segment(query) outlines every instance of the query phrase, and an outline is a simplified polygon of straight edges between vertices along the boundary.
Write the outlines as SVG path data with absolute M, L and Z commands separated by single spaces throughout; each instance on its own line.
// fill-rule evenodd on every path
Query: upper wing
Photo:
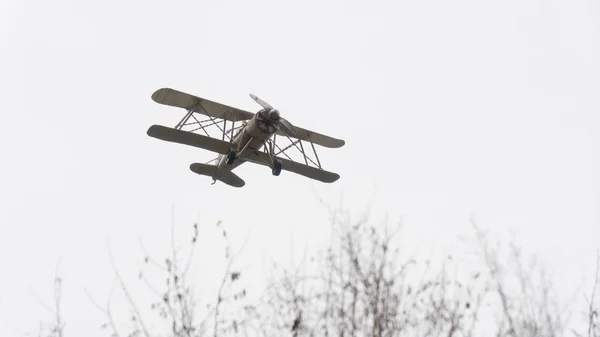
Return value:
M 331 183 L 337 181 L 340 177 L 338 174 L 330 172 L 310 166 L 286 159 L 279 157 L 275 157 L 282 161 L 282 170 L 293 172 L 307 177 L 313 179 L 327 183 Z M 269 154 L 261 151 L 247 151 L 242 154 L 242 158 L 248 161 L 266 166 L 270 166 L 271 160 Z
M 287 135 L 282 129 L 278 130 L 277 135 L 288 136 L 302 140 L 311 142 L 325 147 L 332 148 L 337 148 L 341 147 L 345 144 L 345 140 L 338 139 L 328 136 L 312 131 L 308 130 L 295 126 L 296 134 L 292 135 Z
M 187 145 L 201 148 L 222 154 L 227 154 L 230 148 L 234 148 L 235 144 L 218 139 L 190 132 L 158 125 L 153 125 L 147 130 L 147 134 L 152 137 L 163 140 Z
M 239 121 L 251 119 L 254 115 L 254 113 L 232 107 L 172 89 L 168 88 L 161 88 L 154 92 L 151 97 L 154 101 L 158 103 L 182 108 L 216 118 Z

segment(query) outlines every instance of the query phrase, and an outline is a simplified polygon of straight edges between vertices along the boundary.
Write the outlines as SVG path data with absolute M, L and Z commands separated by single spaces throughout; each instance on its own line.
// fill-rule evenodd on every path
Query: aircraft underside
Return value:
M 191 163 L 190 170 L 197 174 L 210 177 L 235 187 L 242 187 L 246 183 L 231 170 L 246 162 L 266 166 L 272 170 L 273 175 L 278 176 L 283 169 L 322 182 L 331 183 L 339 179 L 338 174 L 324 170 L 315 149 L 315 145 L 331 148 L 338 148 L 346 144 L 343 140 L 335 138 L 293 125 L 279 114 L 279 111 L 252 94 L 249 96 L 264 108 L 255 113 L 240 109 L 168 88 L 160 88 L 152 94 L 152 99 L 158 103 L 184 109 L 186 112 L 182 119 L 173 127 L 154 125 L 149 127 L 147 134 L 154 138 L 204 149 L 219 154 L 216 158 L 205 163 Z M 288 153 L 295 148 L 301 155 L 302 160 L 293 160 Z M 213 136 L 206 130 L 210 127 L 219 129 L 219 136 Z M 306 151 L 303 142 L 311 147 L 314 156 L 314 161 Z M 280 139 L 291 142 L 286 146 L 281 146 Z
M 268 140 L 272 137 L 274 133 L 266 132 L 258 127 L 256 120 L 253 117 L 246 125 L 236 136 L 233 141 L 236 145 L 236 149 L 226 154 L 219 157 L 218 166 L 219 170 L 232 170 L 246 161 L 241 156 L 248 151 L 260 151 Z M 281 163 L 276 160 L 271 165 L 274 175 L 279 175 L 281 168 Z

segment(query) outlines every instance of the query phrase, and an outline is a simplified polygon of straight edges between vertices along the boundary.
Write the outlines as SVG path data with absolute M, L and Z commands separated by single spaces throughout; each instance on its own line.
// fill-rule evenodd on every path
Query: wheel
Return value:
M 226 163 L 229 165 L 233 164 L 234 161 L 236 157 L 236 151 L 234 150 L 232 150 L 227 154 Z
M 272 174 L 275 176 L 279 176 L 281 172 L 282 168 L 282 164 L 281 160 L 277 159 L 274 161 L 274 165 L 272 169 Z

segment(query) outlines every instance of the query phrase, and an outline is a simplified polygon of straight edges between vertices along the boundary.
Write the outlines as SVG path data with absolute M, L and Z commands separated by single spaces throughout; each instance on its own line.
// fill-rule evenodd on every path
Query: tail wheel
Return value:
M 282 168 L 282 161 L 278 159 L 277 158 L 274 162 L 274 164 L 272 170 L 272 174 L 275 176 L 279 176 L 281 172 Z
M 232 150 L 227 154 L 226 163 L 229 165 L 233 164 L 234 161 L 236 157 L 236 153 L 238 153 L 234 150 Z

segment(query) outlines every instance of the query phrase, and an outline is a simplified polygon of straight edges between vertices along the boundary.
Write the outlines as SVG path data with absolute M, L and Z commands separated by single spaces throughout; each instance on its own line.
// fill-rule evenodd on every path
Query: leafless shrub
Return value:
M 596 256 L 596 268 L 590 297 L 586 299 L 588 301 L 587 324 L 587 337 L 600 337 L 600 301 L 596 297 L 596 293 L 598 284 L 600 284 L 600 251 L 597 251 Z M 580 336 L 582 334 L 577 334 Z
M 245 321 L 235 308 L 229 311 L 224 311 L 224 306 L 238 302 L 242 302 L 246 296 L 246 290 L 242 287 L 236 287 L 242 275 L 240 270 L 234 269 L 234 261 L 242 249 L 232 254 L 226 231 L 220 221 L 217 226 L 226 242 L 225 252 L 226 268 L 213 304 L 207 305 L 205 314 L 201 317 L 195 296 L 192 290 L 194 282 L 188 275 L 193 259 L 194 249 L 198 240 L 198 225 L 194 223 L 189 253 L 185 259 L 180 258 L 180 251 L 176 245 L 173 230 L 171 234 L 171 255 L 164 259 L 164 263 L 159 262 L 149 254 L 140 242 L 145 255 L 143 265 L 156 268 L 164 277 L 161 287 L 154 286 L 152 280 L 148 279 L 143 271 L 138 274 L 139 278 L 155 296 L 156 300 L 151 303 L 150 310 L 156 313 L 160 319 L 164 320 L 169 327 L 169 331 L 166 335 L 174 337 L 195 337 L 211 335 L 216 337 L 229 332 L 237 333 L 243 328 Z M 114 262 L 112 254 L 109 249 L 111 261 L 115 272 L 115 276 L 132 310 L 130 322 L 131 326 L 127 328 L 121 328 L 116 322 L 110 306 L 110 296 L 104 308 L 94 301 L 95 305 L 105 314 L 107 321 L 102 327 L 110 330 L 110 334 L 115 337 L 126 336 L 130 337 L 137 336 L 151 337 L 165 335 L 148 329 L 137 303 L 133 298 Z M 121 330 L 129 331 L 122 335 Z
M 48 322 L 41 321 L 37 332 L 28 335 L 35 335 L 39 337 L 64 337 L 64 332 L 65 322 L 64 322 L 61 308 L 62 300 L 62 278 L 59 272 L 60 260 L 56 267 L 53 285 L 53 305 L 51 306 L 46 304 L 40 297 L 33 293 L 33 295 L 38 301 L 42 307 L 52 314 L 53 319 Z
M 415 290 L 416 298 L 409 310 L 404 314 L 411 319 L 412 332 L 407 335 L 424 336 L 473 336 L 482 302 L 488 290 L 488 284 L 480 272 L 464 277 L 452 277 L 447 269 L 453 264 L 451 254 L 443 263 L 440 271 Z
M 485 288 L 478 275 L 469 277 L 471 284 L 449 278 L 445 265 L 440 272 L 430 276 L 425 273 L 415 279 L 413 270 L 417 263 L 413 258 L 402 258 L 400 248 L 400 225 L 393 230 L 385 223 L 380 226 L 370 225 L 366 216 L 355 222 L 351 222 L 347 214 L 337 213 L 332 216 L 334 227 L 334 239 L 321 260 L 319 271 L 313 276 L 275 267 L 279 276 L 268 289 L 266 307 L 262 312 L 269 312 L 273 324 L 265 335 L 281 334 L 287 330 L 294 336 L 433 336 L 442 335 L 449 336 L 469 336 L 476 321 L 477 313 Z M 410 275 L 415 280 L 411 284 Z
M 507 247 L 491 244 L 488 234 L 472 220 L 472 224 L 480 251 L 480 255 L 486 268 L 491 288 L 492 301 L 499 307 L 496 318 L 498 336 L 532 337 L 551 336 L 562 336 L 569 317 L 565 312 L 564 308 L 560 308 L 557 301 L 558 297 L 550 278 L 545 269 L 534 256 L 525 256 L 521 248 L 514 239 L 510 240 Z M 502 258 L 503 252 L 502 248 L 506 248 L 506 259 Z
M 276 266 L 277 276 L 268 289 L 262 313 L 270 318 L 269 330 L 263 329 L 262 335 L 325 336 L 470 336 L 493 333 L 497 336 L 563 336 L 567 317 L 556 301 L 557 297 L 550 279 L 542 265 L 532 258 L 525 265 L 526 257 L 515 241 L 510 242 L 506 259 L 492 246 L 484 232 L 474 224 L 476 242 L 479 248 L 480 265 L 468 272 L 452 273 L 462 264 L 449 256 L 434 268 L 429 262 L 418 263 L 414 258 L 402 257 L 399 227 L 392 231 L 386 224 L 378 226 L 370 225 L 367 216 L 353 223 L 347 216 L 338 213 L 334 218 L 334 240 L 320 260 L 322 264 L 314 275 L 283 268 Z M 499 309 L 490 314 L 490 309 Z
M 386 223 L 374 225 L 366 215 L 354 222 L 345 212 L 338 211 L 332 214 L 332 241 L 324 253 L 310 259 L 317 263 L 314 270 L 274 266 L 275 276 L 267 288 L 262 301 L 254 305 L 246 303 L 246 291 L 240 282 L 242 270 L 233 266 L 240 251 L 232 254 L 226 231 L 219 222 L 217 226 L 226 242 L 225 254 L 226 268 L 213 302 L 202 315 L 192 290 L 195 280 L 188 275 L 198 237 L 198 226 L 194 225 L 188 254 L 184 260 L 172 234 L 171 254 L 162 263 L 150 256 L 141 244 L 145 256 L 143 265 L 154 268 L 162 274 L 161 286 L 156 287 L 143 270 L 138 277 L 156 296 L 149 309 L 165 322 L 169 331 L 162 333 L 152 330 L 145 323 L 147 319 L 120 274 L 109 249 L 117 283 L 130 306 L 131 314 L 126 318 L 128 327 L 121 323 L 123 316 L 116 318 L 111 309 L 111 295 L 104 306 L 95 303 L 107 318 L 103 327 L 109 330 L 111 337 L 157 336 L 188 337 L 234 335 L 247 335 L 250 330 L 253 336 L 368 336 L 379 337 L 428 336 L 466 337 L 485 335 L 525 337 L 564 336 L 568 318 L 564 309 L 559 307 L 551 279 L 542 264 L 532 256 L 527 256 L 514 239 L 506 245 L 493 244 L 488 233 L 472 222 L 478 265 L 474 266 L 471 260 L 468 270 L 461 270 L 462 261 L 448 254 L 440 261 L 418 261 L 413 257 L 404 255 L 402 248 L 401 224 L 393 229 Z M 600 337 L 600 323 L 596 290 L 600 275 L 600 251 L 597 257 L 596 276 L 589 301 L 587 337 Z M 40 328 L 40 337 L 63 337 L 63 322 L 60 309 L 61 281 L 57 274 L 55 281 L 55 309 L 47 308 L 54 313 L 56 322 Z

